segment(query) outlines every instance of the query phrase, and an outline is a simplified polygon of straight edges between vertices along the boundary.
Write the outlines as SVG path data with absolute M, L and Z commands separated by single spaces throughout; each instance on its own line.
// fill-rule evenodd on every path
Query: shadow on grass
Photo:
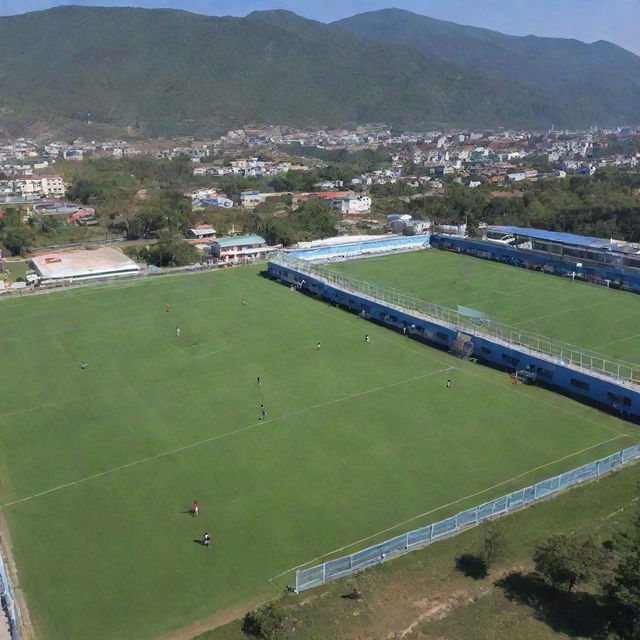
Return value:
M 468 553 L 456 558 L 456 569 L 464 574 L 465 576 L 470 577 L 476 580 L 484 579 L 488 574 L 488 568 L 485 561 L 480 557 L 476 555 Z
M 501 588 L 508 599 L 532 607 L 536 617 L 557 632 L 573 636 L 595 638 L 606 638 L 609 619 L 606 607 L 592 594 L 584 592 L 570 592 L 550 585 L 535 573 L 526 574 L 519 572 L 515 572 L 496 582 L 497 586 Z

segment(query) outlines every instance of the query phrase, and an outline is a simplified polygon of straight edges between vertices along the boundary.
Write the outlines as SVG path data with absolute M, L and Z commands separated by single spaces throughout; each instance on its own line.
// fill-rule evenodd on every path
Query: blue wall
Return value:
M 488 364 L 507 370 L 529 371 L 537 383 L 602 407 L 635 421 L 640 421 L 640 393 L 612 380 L 603 380 L 593 375 L 577 371 L 564 365 L 560 362 L 552 363 L 545 359 L 492 341 L 488 338 L 469 335 L 473 348 L 472 356 Z M 299 272 L 293 268 L 269 262 L 268 271 L 270 277 L 285 284 L 295 286 L 305 292 L 322 298 L 334 304 L 338 304 L 379 324 L 400 331 L 404 331 L 413 338 L 442 349 L 450 349 L 458 335 L 458 331 L 392 308 L 381 302 L 374 302 L 357 294 L 344 291 L 308 274 Z
M 557 275 L 570 275 L 575 272 L 579 278 L 597 284 L 606 285 L 608 280 L 611 287 L 625 289 L 640 293 L 640 274 L 631 269 L 594 263 L 584 260 L 558 256 L 538 251 L 519 249 L 506 245 L 487 241 L 462 238 L 440 234 L 431 234 L 431 247 L 491 260 L 531 269 L 540 270 Z M 577 267 L 578 263 L 582 263 L 582 267 Z
M 382 236 L 378 239 L 355 242 L 339 245 L 323 246 L 310 249 L 301 249 L 287 252 L 293 257 L 306 260 L 330 259 L 337 256 L 347 256 L 356 257 L 360 255 L 364 256 L 368 254 L 375 255 L 382 255 L 393 250 L 416 250 L 428 247 L 431 234 L 423 234 L 414 236 Z

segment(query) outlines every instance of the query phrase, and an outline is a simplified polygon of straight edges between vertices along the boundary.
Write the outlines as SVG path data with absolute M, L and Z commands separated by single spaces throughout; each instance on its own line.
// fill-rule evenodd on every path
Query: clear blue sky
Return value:
M 0 15 L 9 15 L 47 8 L 61 4 L 72 4 L 110 6 L 135 6 L 147 8 L 179 8 L 207 15 L 227 15 L 242 16 L 254 10 L 273 9 L 288 9 L 306 17 L 328 22 L 358 13 L 394 6 L 441 19 L 488 28 L 516 35 L 535 35 L 574 38 L 589 42 L 605 38 L 640 55 L 640 0 L 158 0 L 77 0 L 73 1 L 49 0 L 0 0 Z

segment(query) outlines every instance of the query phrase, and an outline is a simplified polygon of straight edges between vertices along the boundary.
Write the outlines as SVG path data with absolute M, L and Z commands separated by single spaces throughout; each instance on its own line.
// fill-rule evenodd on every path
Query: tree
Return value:
M 301 239 L 306 240 L 311 240 L 328 237 L 336 234 L 336 225 L 339 217 L 331 210 L 325 199 L 309 199 L 301 205 L 292 215 L 295 220 L 300 231 Z
M 258 222 L 258 232 L 266 238 L 267 243 L 271 245 L 282 244 L 286 246 L 292 245 L 299 241 L 300 237 L 297 229 L 290 223 L 289 218 L 280 218 L 272 217 Z
M 567 586 L 568 591 L 572 590 L 577 583 L 587 581 L 602 564 L 602 554 L 590 536 L 580 538 L 576 536 L 572 537 L 562 534 L 553 536 L 537 545 L 533 557 L 537 571 L 556 587 Z
M 54 215 L 48 215 L 42 217 L 41 229 L 43 233 L 48 233 L 57 229 L 60 227 L 60 221 L 58 217 Z
M 636 548 L 619 563 L 614 572 L 614 578 L 606 590 L 610 598 L 617 606 L 618 614 L 616 618 L 617 625 L 624 637 L 640 639 L 640 550 Z
M 187 242 L 181 237 L 168 231 L 164 231 L 159 234 L 158 242 L 147 249 L 139 252 L 140 258 L 146 260 L 149 264 L 153 264 L 157 266 L 180 266 L 197 263 L 200 254 L 197 249 Z
M 507 545 L 507 541 L 503 533 L 499 530 L 491 526 L 485 532 L 480 555 L 486 565 L 487 569 L 490 569 L 493 564 L 503 556 Z
M 621 552 L 621 557 L 613 571 L 613 576 L 603 585 L 603 592 L 611 608 L 614 623 L 621 637 L 632 639 L 640 638 L 640 510 L 636 515 L 633 530 L 629 533 L 625 533 L 618 537 L 617 544 Z
M 20 226 L 22 223 L 22 215 L 20 209 L 13 207 L 7 207 L 4 213 L 4 215 L 0 216 L 0 231 L 4 229 L 9 227 Z
M 9 250 L 12 255 L 24 255 L 29 247 L 34 241 L 34 232 L 29 228 L 25 226 L 11 226 L 4 229 L 2 242 L 6 249 Z
M 274 603 L 269 603 L 259 607 L 245 615 L 243 629 L 246 633 L 254 635 L 265 639 L 274 638 L 283 627 L 286 617 L 283 611 Z

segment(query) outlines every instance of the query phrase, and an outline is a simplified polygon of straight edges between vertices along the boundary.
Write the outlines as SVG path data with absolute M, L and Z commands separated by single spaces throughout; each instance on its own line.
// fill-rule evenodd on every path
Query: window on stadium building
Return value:
M 571 378 L 570 382 L 575 387 L 585 391 L 589 391 L 590 389 L 590 384 L 581 380 L 575 378 Z
M 609 391 L 607 394 L 608 398 L 613 402 L 618 404 L 622 404 L 624 406 L 631 406 L 631 398 L 628 397 L 621 394 L 616 393 Z
M 542 367 L 537 367 L 537 372 L 538 376 L 544 378 L 549 379 L 549 380 L 553 378 L 553 372 L 550 370 L 546 369 Z

